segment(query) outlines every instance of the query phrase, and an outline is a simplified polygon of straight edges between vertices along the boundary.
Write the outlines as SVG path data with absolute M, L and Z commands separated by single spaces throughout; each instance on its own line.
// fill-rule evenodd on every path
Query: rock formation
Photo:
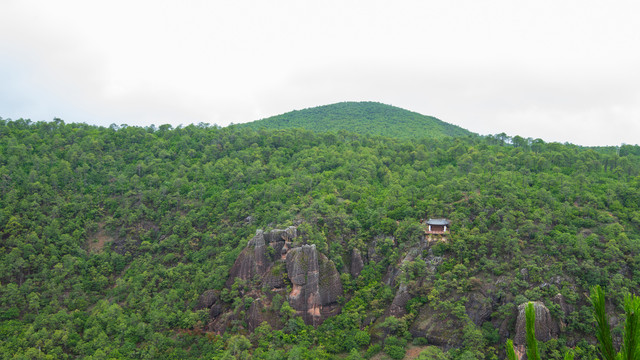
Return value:
M 219 296 L 219 292 L 215 290 L 206 290 L 200 297 L 196 306 L 196 310 L 198 310 L 212 307 L 214 303 L 216 303 L 219 299 L 218 294 Z
M 468 300 L 465 306 L 466 312 L 469 317 L 477 326 L 481 326 L 484 322 L 489 320 L 493 311 L 492 304 L 492 300 L 483 295 L 481 292 L 472 292 L 467 296 Z
M 267 233 L 261 230 L 257 230 L 255 236 L 248 242 L 247 246 L 240 254 L 233 266 L 230 272 L 230 276 L 226 286 L 230 286 L 236 278 L 247 280 L 252 279 L 255 275 L 263 276 L 273 265 L 275 260 L 282 257 L 282 252 L 287 250 L 291 245 L 291 240 L 297 236 L 297 228 L 291 226 L 284 230 L 275 229 Z
M 453 321 L 444 321 L 435 308 L 430 304 L 425 304 L 420 310 L 415 320 L 408 329 L 414 338 L 425 337 L 429 344 L 438 346 L 447 349 L 461 342 L 462 334 L 461 329 L 465 326 L 462 322 L 451 319 L 447 319 Z
M 286 258 L 287 273 L 292 283 L 292 290 L 289 296 L 289 303 L 304 320 L 306 324 L 317 325 L 333 313 L 336 307 L 338 298 L 342 293 L 342 287 L 338 273 L 333 264 L 322 254 L 317 251 L 315 245 L 304 245 L 288 252 Z
M 247 326 L 249 331 L 253 331 L 262 323 L 263 319 L 261 310 L 263 309 L 262 301 L 260 299 L 256 299 L 256 300 L 252 302 L 247 313 Z
M 406 306 L 411 297 L 408 291 L 407 284 L 401 284 L 391 304 L 388 312 L 390 316 L 401 317 L 406 314 Z
M 548 309 L 542 302 L 533 302 L 535 313 L 535 333 L 537 341 L 547 341 L 558 336 L 558 326 L 552 318 Z M 516 322 L 516 334 L 514 340 L 515 345 L 526 345 L 526 317 L 525 310 L 528 303 L 523 303 L 518 306 L 518 314 Z
M 297 315 L 301 316 L 306 324 L 317 326 L 328 317 L 336 314 L 341 310 L 337 300 L 343 293 L 340 277 L 333 262 L 317 250 L 315 245 L 294 245 L 292 241 L 298 236 L 297 228 L 292 226 L 284 230 L 276 229 L 269 232 L 258 230 L 247 246 L 239 255 L 230 271 L 230 276 L 226 284 L 229 289 L 237 278 L 243 280 L 246 285 L 244 296 L 250 296 L 255 299 L 248 308 L 244 316 L 247 328 L 252 331 L 263 321 L 278 324 L 278 314 L 268 314 L 268 309 L 275 294 L 284 295 Z M 236 316 L 220 298 L 218 291 L 209 290 L 202 294 L 195 308 L 200 309 L 209 308 L 212 321 L 209 325 L 209 329 L 222 332 L 227 324 Z M 286 293 L 288 281 L 291 282 L 290 293 Z
M 357 277 L 360 273 L 364 267 L 364 263 L 361 254 L 359 250 L 354 248 L 352 251 L 351 261 L 350 272 L 353 277 Z

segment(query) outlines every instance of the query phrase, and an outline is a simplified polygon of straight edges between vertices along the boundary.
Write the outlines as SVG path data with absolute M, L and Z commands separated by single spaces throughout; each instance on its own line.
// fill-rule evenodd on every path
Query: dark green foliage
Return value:
M 517 357 L 514 350 L 514 346 L 513 341 L 512 339 L 508 339 L 506 343 L 505 348 L 507 359 L 512 360 L 517 360 Z
M 403 358 L 406 352 L 404 347 L 406 346 L 406 340 L 394 336 L 390 336 L 385 339 L 384 344 L 384 352 L 392 359 L 398 360 Z
M 613 340 L 609 325 L 609 320 L 606 311 L 606 307 L 604 291 L 600 286 L 596 286 L 591 289 L 591 300 L 594 310 L 594 316 L 597 326 L 596 331 L 596 335 L 599 341 L 598 347 L 600 354 L 605 360 L 612 359 L 635 360 L 640 359 L 640 351 L 639 347 L 640 341 L 640 297 L 629 294 L 625 294 L 624 302 L 625 318 L 622 346 L 620 352 L 616 353 L 613 346 Z
M 450 353 L 468 357 L 495 353 L 496 331 L 483 325 L 469 326 L 468 293 L 485 293 L 492 304 L 491 321 L 496 324 L 512 322 L 516 295 L 550 304 L 559 292 L 573 310 L 567 313 L 551 306 L 552 314 L 568 324 L 562 337 L 580 341 L 580 358 L 594 358 L 591 310 L 581 294 L 592 285 L 607 286 L 612 306 L 623 306 L 625 293 L 640 286 L 640 160 L 633 147 L 618 155 L 615 149 L 591 149 L 504 136 L 401 140 L 348 133 L 318 133 L 302 130 L 262 130 L 200 126 L 144 128 L 113 125 L 107 128 L 76 124 L 0 120 L 0 357 L 33 358 L 222 358 L 226 356 L 285 359 L 290 353 L 303 358 L 327 358 L 366 351 L 364 357 L 385 350 L 399 355 L 410 338 L 410 328 L 426 311 L 434 311 L 438 319 L 457 328 L 460 341 Z M 295 224 L 306 230 L 305 240 L 314 244 L 337 265 L 346 288 L 341 313 L 314 329 L 297 321 L 284 297 L 274 297 L 267 311 L 282 321 L 260 330 L 269 336 L 252 337 L 240 315 L 222 337 L 205 331 L 210 312 L 194 309 L 200 294 L 209 289 L 217 289 L 225 308 L 246 313 L 251 303 L 248 293 L 252 280 L 225 287 L 232 264 L 256 230 Z M 443 216 L 453 221 L 449 241 L 421 249 L 420 219 Z M 408 287 L 412 299 L 406 304 L 407 316 L 394 320 L 383 319 L 401 282 Z M 355 247 L 368 259 L 358 278 L 349 274 L 350 254 Z M 395 285 L 383 282 L 391 267 L 402 268 Z M 403 342 L 385 343 L 388 334 Z M 416 258 L 402 264 L 410 250 Z M 441 256 L 440 261 L 427 262 L 430 255 Z
M 593 314 L 597 324 L 596 331 L 596 336 L 598 340 L 598 346 L 600 354 L 604 360 L 616 360 L 616 353 L 613 347 L 613 341 L 609 325 L 608 317 L 606 313 L 606 308 L 604 292 L 600 286 L 596 286 L 592 288 L 590 298 L 593 306 L 594 312 Z
M 333 132 L 346 131 L 360 134 L 375 135 L 398 138 L 410 138 L 415 139 L 424 138 L 461 137 L 472 135 L 472 133 L 455 125 L 446 123 L 434 117 L 423 115 L 396 107 L 374 102 L 344 102 L 295 111 L 236 126 L 254 129 L 281 129 L 300 128 L 318 132 Z M 339 140 L 335 136 L 329 139 Z
M 538 344 L 535 335 L 535 311 L 533 303 L 529 302 L 526 307 L 525 311 L 526 319 L 526 332 L 527 354 L 527 358 L 533 360 L 540 360 L 540 352 L 538 348 Z
M 640 298 L 629 294 L 625 295 L 625 302 L 624 306 L 626 318 L 625 319 L 623 341 L 621 352 L 621 358 L 627 360 L 635 360 L 640 359 Z

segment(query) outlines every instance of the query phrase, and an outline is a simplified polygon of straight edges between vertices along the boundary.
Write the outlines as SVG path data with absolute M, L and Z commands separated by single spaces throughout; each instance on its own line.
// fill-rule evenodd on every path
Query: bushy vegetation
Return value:
M 428 306 L 441 314 L 443 321 L 459 321 L 461 342 L 448 352 L 429 348 L 436 356 L 462 359 L 503 357 L 497 324 L 513 322 L 515 306 L 524 301 L 543 301 L 565 328 L 558 341 L 540 346 L 544 359 L 577 343 L 579 358 L 594 358 L 596 352 L 590 308 L 584 293 L 593 285 L 605 286 L 613 308 L 624 304 L 624 295 L 640 286 L 640 159 L 637 146 L 629 146 L 619 154 L 613 149 L 596 149 L 502 136 L 402 140 L 340 132 L 316 133 L 300 129 L 264 130 L 237 127 L 221 128 L 204 125 L 170 128 L 115 126 L 106 128 L 77 124 L 0 120 L 0 353 L 3 358 L 247 358 L 330 358 L 338 354 L 355 358 L 382 353 L 399 359 L 412 337 L 410 326 Z M 258 228 L 280 227 L 302 222 L 309 239 L 336 264 L 345 288 L 342 312 L 315 329 L 288 313 L 286 300 L 274 305 L 283 316 L 283 329 L 272 329 L 266 324 L 250 334 L 241 322 L 224 334 L 205 333 L 208 312 L 193 310 L 200 294 L 207 289 L 223 289 L 234 260 Z M 424 261 L 405 265 L 405 283 L 428 280 L 408 304 L 406 317 L 383 319 L 397 289 L 382 282 L 383 274 L 420 241 L 420 219 L 440 216 L 452 221 L 451 241 L 432 246 L 431 251 L 444 259 L 434 272 L 426 271 Z M 501 299 L 490 320 L 480 327 L 469 319 L 465 293 L 492 283 L 491 298 Z M 372 246 L 384 258 L 368 262 L 357 279 L 348 274 L 347 259 L 353 247 L 365 252 Z M 574 310 L 565 314 L 550 299 L 560 292 Z M 233 303 L 239 285 L 224 294 Z M 251 304 L 243 299 L 237 306 Z
M 300 128 L 318 132 L 338 131 L 343 130 L 360 134 L 375 135 L 397 138 L 408 139 L 454 137 L 463 137 L 472 135 L 472 133 L 457 126 L 442 121 L 434 117 L 423 115 L 393 106 L 372 102 L 345 102 L 294 111 L 253 122 L 237 125 L 254 129 L 285 129 Z

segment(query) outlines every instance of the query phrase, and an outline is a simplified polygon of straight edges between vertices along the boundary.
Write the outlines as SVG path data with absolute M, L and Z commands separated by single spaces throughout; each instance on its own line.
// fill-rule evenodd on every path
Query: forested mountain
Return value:
M 610 314 L 620 314 L 624 294 L 637 291 L 640 281 L 640 147 L 624 146 L 620 149 L 592 149 L 506 136 L 404 139 L 376 137 L 342 131 L 322 133 L 299 129 L 271 130 L 234 126 L 227 128 L 201 126 L 147 128 L 124 126 L 98 127 L 81 124 L 0 120 L 0 358 L 15 358 L 312 359 L 379 357 L 403 358 L 406 349 L 422 351 L 425 359 L 503 359 L 505 339 L 515 337 L 519 305 L 529 300 L 547 308 L 555 331 L 541 347 L 544 359 L 559 359 L 565 347 L 574 348 L 578 359 L 596 359 L 591 312 L 586 295 L 592 285 L 606 288 Z M 314 303 L 335 311 L 317 321 L 316 307 L 305 317 L 299 315 L 299 292 L 321 295 Z M 426 240 L 424 218 L 447 218 L 451 232 Z M 619 338 L 621 321 L 618 316 L 613 333 Z M 315 290 L 331 287 L 330 295 Z M 254 273 L 268 266 L 268 273 Z
M 255 129 L 279 129 L 300 128 L 318 132 L 323 132 L 344 130 L 360 134 L 373 135 L 408 139 L 454 137 L 462 137 L 472 135 L 473 133 L 454 125 L 442 121 L 434 117 L 422 115 L 418 113 L 392 106 L 374 102 L 344 102 L 334 104 L 299 110 L 244 124 L 236 125 Z

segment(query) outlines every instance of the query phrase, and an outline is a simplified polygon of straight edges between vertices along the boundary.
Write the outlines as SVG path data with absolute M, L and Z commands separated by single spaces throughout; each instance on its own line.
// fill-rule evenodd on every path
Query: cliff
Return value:
M 341 310 L 337 300 L 343 293 L 340 276 L 333 262 L 317 250 L 315 245 L 294 244 L 293 240 L 298 238 L 297 227 L 292 226 L 285 229 L 276 229 L 269 232 L 258 230 L 253 238 L 249 240 L 246 247 L 239 255 L 230 271 L 230 275 L 226 283 L 227 290 L 232 289 L 234 283 L 239 282 L 244 285 L 239 287 L 237 296 L 252 302 L 247 310 L 233 309 L 219 297 L 217 292 L 210 290 L 203 293 L 196 308 L 210 308 L 211 321 L 208 329 L 221 332 L 227 328 L 232 320 L 243 320 L 249 330 L 255 329 L 263 320 L 275 327 L 280 327 L 280 315 L 273 306 L 277 295 L 284 298 L 295 311 L 295 315 L 300 316 L 306 324 L 316 326 L 322 323 L 328 317 L 336 314 Z

